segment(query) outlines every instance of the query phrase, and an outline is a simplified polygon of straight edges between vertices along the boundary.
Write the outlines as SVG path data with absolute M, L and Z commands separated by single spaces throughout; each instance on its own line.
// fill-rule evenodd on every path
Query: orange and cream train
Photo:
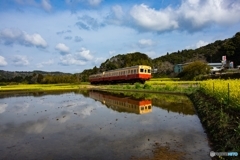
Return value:
M 105 84 L 124 83 L 132 83 L 139 82 L 143 83 L 151 78 L 151 67 L 146 65 L 137 65 L 135 66 L 122 68 L 120 69 L 111 70 L 97 74 L 91 75 L 89 76 L 89 80 L 91 84 Z

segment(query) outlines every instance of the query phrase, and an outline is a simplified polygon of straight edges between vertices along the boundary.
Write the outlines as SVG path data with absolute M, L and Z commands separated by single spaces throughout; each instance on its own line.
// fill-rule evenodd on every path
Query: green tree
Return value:
M 181 79 L 186 80 L 195 80 L 199 77 L 203 75 L 208 74 L 210 71 L 210 67 L 207 65 L 208 64 L 202 61 L 196 61 L 194 62 L 193 62 L 189 64 L 183 68 L 183 72 L 180 73 L 179 76 Z
M 41 83 L 44 77 L 42 74 L 38 74 L 37 81 L 37 83 Z

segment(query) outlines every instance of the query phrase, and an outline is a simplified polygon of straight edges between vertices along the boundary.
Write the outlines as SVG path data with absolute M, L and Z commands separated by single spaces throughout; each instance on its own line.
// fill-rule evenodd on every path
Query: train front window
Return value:
M 148 69 L 148 73 L 151 73 L 151 71 L 152 70 Z
M 140 69 L 140 72 L 144 72 L 144 70 L 142 69 Z

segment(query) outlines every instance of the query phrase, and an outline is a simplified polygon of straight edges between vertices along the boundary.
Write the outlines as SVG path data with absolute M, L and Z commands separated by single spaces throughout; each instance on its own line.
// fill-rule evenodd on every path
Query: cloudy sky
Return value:
M 240 31 L 240 0 L 129 0 L 125 1 L 121 0 L 0 0 L 0 70 L 17 71 L 30 71 L 34 70 L 57 71 L 76 73 L 99 65 L 107 59 L 115 55 L 129 53 L 138 51 L 149 55 L 149 57 L 154 58 L 176 51 L 186 49 L 194 49 L 212 42 L 232 37 L 235 33 Z

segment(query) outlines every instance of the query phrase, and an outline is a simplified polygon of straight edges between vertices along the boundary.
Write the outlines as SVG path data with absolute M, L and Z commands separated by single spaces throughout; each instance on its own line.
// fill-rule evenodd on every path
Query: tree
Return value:
M 37 79 L 37 83 L 41 83 L 44 77 L 42 74 L 38 74 Z
M 194 62 L 193 62 L 189 64 L 183 68 L 183 72 L 180 73 L 179 76 L 181 79 L 186 80 L 195 80 L 199 77 L 203 75 L 208 74 L 210 71 L 210 67 L 207 65 L 208 64 L 202 61 L 196 61 Z
M 157 71 L 158 73 L 163 75 L 167 75 L 173 72 L 173 66 L 174 68 L 173 64 L 169 63 L 171 62 L 166 61 L 164 62 L 163 62 L 159 65 L 157 67 Z

